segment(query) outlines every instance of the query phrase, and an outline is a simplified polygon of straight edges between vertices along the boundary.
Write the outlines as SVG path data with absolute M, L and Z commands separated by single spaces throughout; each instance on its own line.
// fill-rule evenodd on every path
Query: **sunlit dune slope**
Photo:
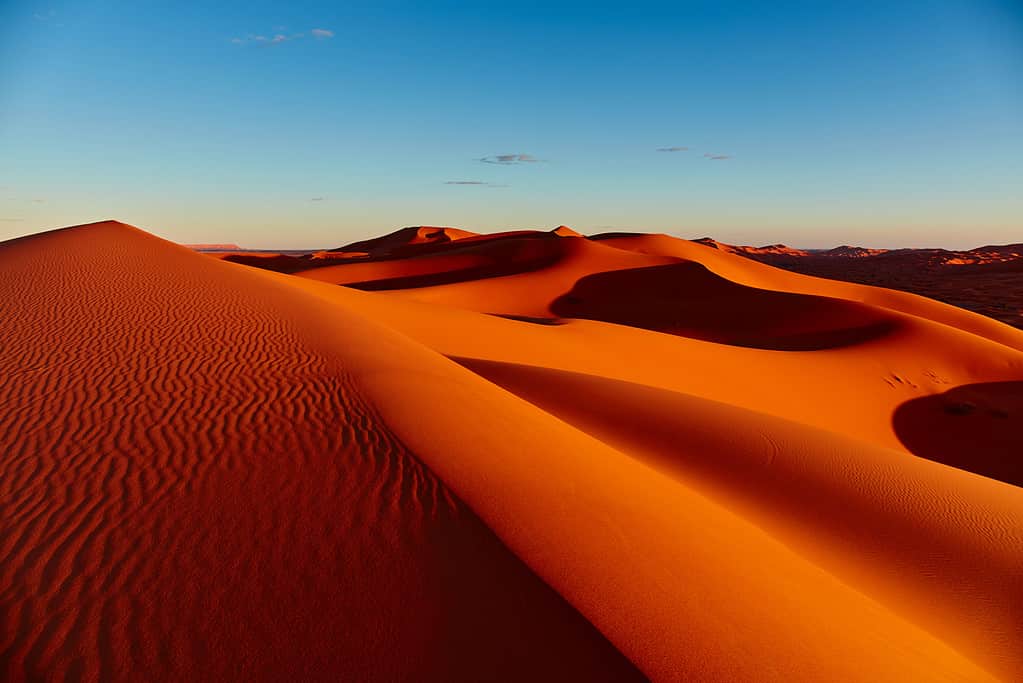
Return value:
M 1018 580 L 1023 530 L 1017 525 L 1023 514 L 1021 491 L 1000 482 L 953 470 L 921 458 L 912 458 L 778 418 L 687 395 L 588 375 L 492 361 L 462 360 L 467 367 L 608 444 L 647 463 L 739 513 L 846 582 L 912 619 L 965 652 L 980 653 L 999 670 L 1019 670 L 1019 631 L 1023 624 L 1023 585 Z
M 636 678 L 636 670 L 602 635 L 510 552 L 402 443 L 355 384 L 352 363 L 344 358 L 347 331 L 361 322 L 247 269 L 198 255 L 119 223 L 104 223 L 44 234 L 0 245 L 4 343 L 0 349 L 0 509 L 0 665 L 5 680 L 63 677 L 98 679 L 233 680 L 264 679 L 431 680 Z
M 917 639 L 927 631 L 840 580 L 764 532 L 758 525 L 686 485 L 502 392 L 482 378 L 445 372 L 439 362 L 420 350 L 413 360 L 411 343 L 393 336 L 384 347 L 395 362 L 362 375 L 385 418 L 411 447 L 522 557 L 586 615 L 651 676 L 661 680 L 816 680 L 823 672 L 837 680 L 962 677 L 983 679 L 984 672 L 964 669 L 956 656 Z M 427 405 L 434 407 L 425 421 L 415 414 Z M 920 657 L 942 658 L 925 663 Z
M 978 681 L 1023 679 L 1023 497 L 1015 448 L 1023 428 L 1023 332 L 921 297 L 797 275 L 696 243 L 660 236 L 584 238 L 567 228 L 483 235 L 448 229 L 410 229 L 348 247 L 361 254 L 343 263 L 287 274 L 204 257 L 125 225 L 103 222 L 0 244 L 4 347 L 0 347 L 0 507 L 14 512 L 0 520 L 0 660 L 7 677 L 180 678 L 378 680 Z

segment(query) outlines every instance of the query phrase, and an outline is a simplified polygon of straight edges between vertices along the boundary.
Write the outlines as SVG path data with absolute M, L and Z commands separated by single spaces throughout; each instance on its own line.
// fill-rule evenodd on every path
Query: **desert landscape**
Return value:
M 1023 3 L 1018 0 L 900 0 L 896 2 L 581 0 L 488 3 L 357 0 L 115 2 L 8 0 L 0 3 L 0 615 L 0 682 L 421 683 L 860 683 L 1023 682 Z
M 188 248 L 127 224 L 105 220 L 0 242 L 0 454 L 0 678 L 11 680 L 186 680 L 1013 681 L 1023 679 L 1023 343 L 1018 304 L 1000 284 L 1019 274 L 1019 248 L 961 253 L 814 253 L 636 233 L 583 235 L 567 227 L 488 234 L 447 227 L 416 227 L 318 252 L 250 252 L 228 243 Z M 974 284 L 936 292 L 927 281 L 953 282 L 947 268 Z M 933 260 L 932 270 L 892 264 Z

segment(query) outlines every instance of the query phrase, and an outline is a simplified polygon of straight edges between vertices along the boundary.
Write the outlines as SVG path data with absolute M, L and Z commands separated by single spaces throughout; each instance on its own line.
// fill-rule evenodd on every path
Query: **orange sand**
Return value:
M 123 224 L 107 221 L 0 243 L 3 341 L 0 368 L 0 679 L 423 680 L 968 681 L 1023 680 L 1023 331 L 919 296 L 788 273 L 706 245 L 652 235 L 586 239 L 569 229 L 482 236 L 450 228 L 410 229 L 342 249 L 361 255 L 289 274 L 203 256 Z

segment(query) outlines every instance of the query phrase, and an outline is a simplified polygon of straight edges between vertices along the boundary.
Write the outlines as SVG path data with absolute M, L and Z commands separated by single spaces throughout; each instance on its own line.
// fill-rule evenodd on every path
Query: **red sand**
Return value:
M 0 675 L 7 679 L 342 680 L 1017 680 L 1023 678 L 1023 502 L 1018 454 L 1023 453 L 1023 331 L 914 295 L 788 273 L 723 250 L 661 236 L 622 236 L 590 241 L 567 229 L 482 236 L 446 228 L 355 244 L 369 256 L 289 275 L 204 256 L 110 221 L 0 243 L 3 338 L 0 393 Z

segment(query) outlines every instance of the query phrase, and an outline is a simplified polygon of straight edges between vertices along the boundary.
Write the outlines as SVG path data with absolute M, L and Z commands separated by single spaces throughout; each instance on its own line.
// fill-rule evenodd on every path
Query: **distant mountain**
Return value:
M 731 253 L 737 253 L 745 255 L 759 255 L 764 254 L 768 255 L 801 257 L 810 255 L 810 252 L 780 244 L 767 245 L 761 247 L 733 245 L 717 241 L 709 237 L 705 237 L 693 240 L 693 241 L 710 247 Z
M 823 252 L 820 255 L 848 258 L 861 258 L 883 254 L 889 251 L 885 249 L 876 249 L 846 245 L 843 245 Z

